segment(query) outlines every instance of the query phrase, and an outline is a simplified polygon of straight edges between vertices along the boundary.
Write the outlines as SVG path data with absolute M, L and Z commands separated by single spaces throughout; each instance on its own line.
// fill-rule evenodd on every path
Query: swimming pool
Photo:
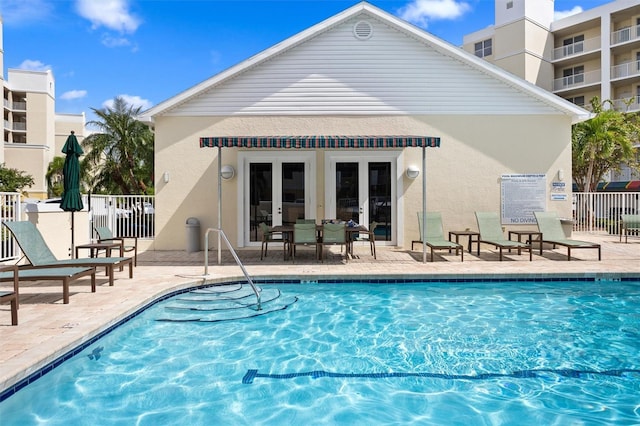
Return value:
M 350 282 L 260 283 L 266 303 L 262 311 L 255 311 L 254 300 L 238 292 L 240 283 L 179 294 L 156 303 L 105 335 L 39 378 L 0 402 L 2 425 L 47 424 L 186 424 L 576 424 L 640 423 L 640 280 L 538 281 L 513 281 L 486 280 L 475 282 Z M 250 319 L 234 319 L 237 305 L 245 309 Z M 214 293 L 224 301 L 209 301 Z

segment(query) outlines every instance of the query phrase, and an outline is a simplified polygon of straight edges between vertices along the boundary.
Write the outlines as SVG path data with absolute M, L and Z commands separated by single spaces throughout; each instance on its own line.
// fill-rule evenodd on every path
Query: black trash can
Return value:
M 200 239 L 200 222 L 197 218 L 191 217 L 186 220 L 187 246 L 186 250 L 188 253 L 197 252 L 201 250 Z

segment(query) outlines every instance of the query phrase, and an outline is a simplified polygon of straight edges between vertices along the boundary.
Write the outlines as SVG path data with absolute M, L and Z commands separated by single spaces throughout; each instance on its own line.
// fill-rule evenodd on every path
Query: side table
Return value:
M 79 245 L 75 246 L 75 257 L 77 260 L 80 249 L 88 249 L 90 252 L 90 257 L 98 257 L 100 251 L 104 250 L 107 257 L 111 257 L 111 251 L 114 249 L 118 249 L 121 257 L 123 256 L 123 250 L 122 243 L 118 241 L 119 242 L 105 243 L 106 242 L 98 243 L 91 243 Z
M 529 243 L 533 246 L 534 241 L 533 237 L 537 237 L 539 242 L 539 252 L 542 256 L 543 248 L 543 240 L 542 236 L 543 236 L 542 232 L 537 231 L 521 230 L 512 230 L 508 232 L 508 237 L 510 240 L 512 235 L 517 235 L 518 239 L 517 238 L 518 242 L 521 242 L 521 236 L 528 236 Z
M 480 236 L 479 232 L 468 230 L 462 231 L 449 231 L 449 241 L 453 242 L 452 236 L 455 236 L 455 242 L 459 245 L 459 237 L 464 236 L 468 237 L 468 252 L 471 253 L 472 251 L 472 242 L 478 242 Z

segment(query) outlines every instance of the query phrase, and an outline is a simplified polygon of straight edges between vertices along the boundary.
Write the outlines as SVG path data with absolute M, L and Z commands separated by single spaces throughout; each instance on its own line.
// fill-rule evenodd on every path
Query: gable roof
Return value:
M 361 2 L 283 41 L 151 108 L 140 115 L 139 120 L 149 121 L 160 115 L 224 115 L 235 107 L 234 113 L 247 114 L 317 114 L 322 112 L 351 114 L 454 113 L 516 113 L 517 106 L 524 101 L 528 102 L 528 114 L 561 114 L 570 116 L 573 123 L 588 119 L 592 116 L 588 111 L 464 51 L 366 2 Z M 390 96 L 388 91 L 376 97 L 370 93 L 379 90 L 376 86 L 368 85 L 357 89 L 345 87 L 344 81 L 360 84 L 361 75 L 332 78 L 321 73 L 320 77 L 301 73 L 284 82 L 279 91 L 270 86 L 270 92 L 251 93 L 255 96 L 244 104 L 238 104 L 236 94 L 251 81 L 254 85 L 270 71 L 273 76 L 282 69 L 273 64 L 285 62 L 286 54 L 292 55 L 303 44 L 316 55 L 326 54 L 325 39 L 331 31 L 364 19 L 371 19 L 394 31 L 386 34 L 396 36 L 393 43 L 407 45 L 411 40 L 420 50 L 408 50 L 406 54 L 416 58 L 418 74 L 399 76 L 395 75 L 402 65 L 398 65 L 375 77 L 389 78 L 390 85 L 404 85 L 405 93 L 411 93 L 411 84 L 431 85 L 430 90 L 441 90 L 438 100 L 423 93 L 423 98 L 409 99 L 399 107 L 380 99 L 385 96 Z M 289 105 L 289 109 L 282 108 L 283 102 L 293 98 L 291 91 L 306 84 L 305 103 L 310 104 L 318 100 L 314 108 L 304 108 L 299 105 Z M 490 96 L 477 97 L 474 105 L 468 97 L 459 98 L 473 90 L 473 82 L 464 79 L 471 71 Z M 350 107 L 344 98 L 336 97 L 334 104 L 326 103 L 326 88 L 330 85 L 336 91 L 350 92 L 355 105 Z M 442 88 L 440 83 L 434 84 L 433 77 L 448 76 L 451 87 Z M 319 97 L 309 96 L 310 87 L 319 82 L 323 85 Z M 339 65 L 329 69 L 323 61 L 311 66 L 325 67 L 326 73 L 339 72 Z M 328 48 L 335 54 L 339 44 L 331 44 Z M 298 64 L 307 62 L 310 56 L 296 59 Z M 430 66 L 435 60 L 444 65 L 439 68 Z M 388 62 L 392 60 L 378 54 L 378 60 Z M 292 70 L 297 69 L 291 60 L 286 65 Z M 349 60 L 348 51 L 343 53 L 344 61 Z M 375 72 L 377 67 L 373 66 L 366 71 Z M 453 73 L 461 80 L 454 81 Z M 486 108 L 490 101 L 493 110 Z M 339 55 L 331 55 L 332 61 Z M 359 105 L 367 105 L 359 110 Z

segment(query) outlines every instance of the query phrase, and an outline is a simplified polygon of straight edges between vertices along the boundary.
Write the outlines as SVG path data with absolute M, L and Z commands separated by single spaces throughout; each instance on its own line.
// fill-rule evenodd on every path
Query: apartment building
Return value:
M 34 177 L 34 184 L 25 190 L 30 198 L 47 198 L 46 172 L 54 156 L 62 156 L 62 148 L 71 129 L 75 131 L 76 135 L 81 141 L 84 135 L 85 119 L 84 114 L 55 114 L 55 81 L 52 71 L 37 71 L 17 69 L 8 69 L 5 79 L 4 66 L 4 52 L 2 36 L 2 22 L 0 19 L 0 79 L 3 89 L 4 142 L 0 151 L 0 162 L 11 168 L 16 168 Z
M 463 37 L 463 49 L 569 101 L 581 106 L 589 106 L 591 99 L 596 95 L 602 100 L 611 100 L 617 109 L 625 111 L 640 111 L 640 0 L 618 0 L 554 21 L 554 0 L 495 0 L 495 24 Z M 610 180 L 625 180 L 640 179 L 627 168 Z

